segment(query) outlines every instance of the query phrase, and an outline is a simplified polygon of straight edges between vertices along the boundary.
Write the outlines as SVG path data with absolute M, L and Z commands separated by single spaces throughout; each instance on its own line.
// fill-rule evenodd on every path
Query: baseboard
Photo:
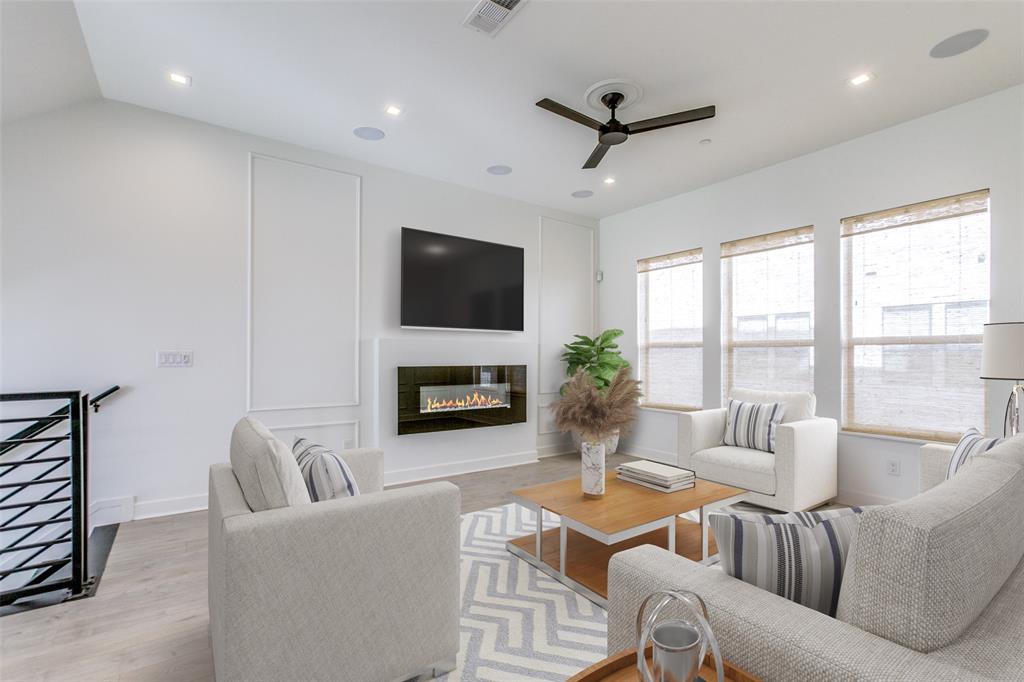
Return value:
M 875 494 L 857 490 L 845 489 L 840 489 L 836 498 L 837 503 L 849 506 L 880 505 L 886 505 L 901 501 L 900 499 Z
M 90 534 L 95 527 L 120 523 L 131 521 L 134 517 L 135 511 L 134 497 L 120 497 L 93 501 L 89 505 L 88 517 Z
M 208 494 L 197 495 L 168 498 L 138 502 L 135 503 L 135 511 L 133 519 L 138 520 L 183 513 L 206 510 L 208 506 Z
M 539 459 L 570 454 L 576 454 L 577 450 L 573 447 L 571 442 L 569 443 L 561 443 L 538 446 L 537 451 L 537 455 Z
M 538 450 L 531 450 L 523 452 L 426 466 L 384 472 L 383 477 L 384 486 L 415 482 L 462 474 L 503 468 L 536 462 L 538 458 Z

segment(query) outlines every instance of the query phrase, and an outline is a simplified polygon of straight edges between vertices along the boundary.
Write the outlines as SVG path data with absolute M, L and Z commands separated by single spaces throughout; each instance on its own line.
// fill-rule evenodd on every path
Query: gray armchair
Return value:
M 209 484 L 209 609 L 216 678 L 220 681 L 354 680 L 388 682 L 420 675 L 435 676 L 454 668 L 459 645 L 459 489 L 450 483 L 437 483 L 386 491 L 381 490 L 382 453 L 378 450 L 340 451 L 362 490 L 359 496 L 252 513 L 229 464 L 211 466 Z

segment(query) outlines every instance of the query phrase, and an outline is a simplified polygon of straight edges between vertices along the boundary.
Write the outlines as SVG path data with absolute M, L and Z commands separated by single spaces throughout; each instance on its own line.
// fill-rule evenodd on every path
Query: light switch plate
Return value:
M 886 461 L 886 474 L 893 476 L 901 476 L 901 468 L 900 461 L 895 459 L 891 459 Z
M 157 368 L 184 368 L 193 366 L 193 351 L 157 350 Z

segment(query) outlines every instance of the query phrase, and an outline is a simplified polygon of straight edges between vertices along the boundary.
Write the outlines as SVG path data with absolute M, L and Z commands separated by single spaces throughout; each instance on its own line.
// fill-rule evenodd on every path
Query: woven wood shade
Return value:
M 757 236 L 721 243 L 721 257 L 726 258 L 753 253 L 760 252 L 813 242 L 814 236 L 814 226 L 805 226 Z
M 989 293 L 989 241 L 988 190 L 983 190 L 843 219 L 842 226 L 843 430 L 919 439 L 952 442 L 969 426 L 985 427 L 985 391 L 980 376 L 982 326 L 988 319 Z
M 841 224 L 841 236 L 846 237 L 873 231 L 902 227 L 969 215 L 988 211 L 989 191 L 986 189 L 953 196 L 842 219 Z
M 639 260 L 637 264 L 637 269 L 638 273 L 649 272 L 656 270 L 674 267 L 689 264 L 702 262 L 702 248 L 687 250 Z
M 643 392 L 642 405 L 664 409 L 690 410 L 699 409 L 702 402 L 703 373 L 702 249 L 693 249 L 639 260 L 637 264 L 637 304 L 638 374 Z
M 723 372 L 723 398 L 728 397 L 734 387 L 767 390 L 813 391 L 814 301 L 814 227 L 805 226 L 721 244 Z

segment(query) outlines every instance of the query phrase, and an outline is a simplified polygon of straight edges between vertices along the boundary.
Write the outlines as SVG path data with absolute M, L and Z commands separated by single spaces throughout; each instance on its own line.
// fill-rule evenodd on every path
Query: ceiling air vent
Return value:
M 481 0 L 471 11 L 463 21 L 463 26 L 494 36 L 511 18 L 527 0 Z

